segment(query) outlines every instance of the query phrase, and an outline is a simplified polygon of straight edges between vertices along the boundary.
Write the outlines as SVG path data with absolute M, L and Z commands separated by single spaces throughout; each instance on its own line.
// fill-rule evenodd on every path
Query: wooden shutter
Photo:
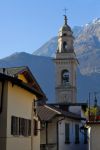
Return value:
M 38 132 L 38 121 L 34 119 L 34 135 L 37 136 Z
M 70 127 L 68 123 L 66 123 L 65 126 L 65 143 L 69 144 L 70 142 Z
M 14 116 L 12 116 L 11 119 L 11 134 L 14 135 L 19 135 L 19 118 Z
M 22 118 L 17 118 L 19 117 L 12 116 L 11 119 L 11 134 L 14 135 L 30 136 L 31 134 L 31 120 Z M 37 124 L 35 121 L 35 128 L 37 128 Z M 36 131 L 35 134 L 37 134 Z
M 21 118 L 20 123 L 20 134 L 24 136 L 25 136 L 25 119 L 23 118 Z
M 31 136 L 31 120 L 28 120 L 28 136 Z

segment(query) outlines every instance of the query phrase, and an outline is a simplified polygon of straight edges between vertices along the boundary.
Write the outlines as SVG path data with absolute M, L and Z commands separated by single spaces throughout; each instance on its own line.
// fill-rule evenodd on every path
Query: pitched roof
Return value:
M 60 112 L 61 112 L 61 114 L 68 118 L 71 118 L 77 120 L 84 120 L 86 118 L 82 118 L 81 115 L 79 115 L 75 113 L 68 111 L 63 110 L 59 108 L 52 105 L 53 106 L 49 106 L 52 108 Z
M 4 73 L 8 75 L 13 76 L 17 75 L 17 74 L 22 72 L 28 69 L 28 67 L 24 66 L 19 66 L 21 67 L 17 67 L 5 68 L 0 68 L 0 73 Z
M 63 116 L 63 117 L 77 120 L 85 120 L 85 119 L 81 117 L 81 116 L 71 112 L 61 110 L 61 109 L 51 106 L 45 105 L 41 105 L 43 106 L 38 106 L 37 111 L 39 117 L 41 121 L 49 121 L 55 117 L 58 116 Z
M 26 66 L 21 66 L 19 67 L 4 68 L 0 68 L 0 73 L 10 77 L 9 79 L 11 79 L 11 77 L 15 79 L 14 80 L 18 81 L 17 78 L 18 74 L 24 74 L 24 75 L 28 80 L 31 84 L 30 86 L 30 84 L 28 85 L 27 85 L 23 83 L 23 85 L 28 86 L 26 87 L 30 87 L 30 89 L 33 89 L 45 97 L 45 99 L 47 99 L 46 96 L 40 86 L 37 82 L 35 78 L 28 67 Z
M 78 103 L 80 102 L 76 103 L 66 102 L 64 103 L 51 103 L 47 104 L 50 106 L 54 106 L 58 108 L 65 107 L 66 107 L 67 110 L 69 106 L 81 106 L 82 110 L 86 111 L 87 105 L 87 103 Z
M 53 109 L 46 105 L 41 105 L 43 106 L 38 106 L 37 111 L 37 113 L 41 121 L 50 121 L 51 119 L 57 115 L 61 115 L 61 113 L 60 112 L 55 110 L 56 109 Z

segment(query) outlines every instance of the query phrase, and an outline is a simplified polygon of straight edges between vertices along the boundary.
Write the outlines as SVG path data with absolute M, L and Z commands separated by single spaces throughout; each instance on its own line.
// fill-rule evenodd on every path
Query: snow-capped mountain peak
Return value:
M 100 18 L 97 18 L 93 19 L 92 23 L 94 24 L 98 24 L 99 23 L 100 25 Z

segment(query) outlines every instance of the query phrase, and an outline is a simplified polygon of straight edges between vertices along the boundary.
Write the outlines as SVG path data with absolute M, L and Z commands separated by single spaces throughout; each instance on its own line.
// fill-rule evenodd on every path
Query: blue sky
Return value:
M 54 36 L 56 36 L 58 32 L 58 30 L 63 23 L 63 14 L 64 14 L 63 10 L 65 7 L 69 10 L 67 11 L 68 21 L 69 25 L 72 27 L 76 25 L 83 25 L 89 22 L 95 18 L 100 17 L 100 0 L 48 0 L 1 0 L 0 3 L 0 54 L 0 58 L 2 58 L 10 55 L 16 52 L 20 52 L 24 51 L 30 53 L 37 49 L 43 44 L 47 41 Z

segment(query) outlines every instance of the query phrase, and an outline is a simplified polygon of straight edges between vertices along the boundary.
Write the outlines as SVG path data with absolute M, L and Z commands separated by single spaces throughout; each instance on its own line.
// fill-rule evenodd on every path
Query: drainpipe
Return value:
M 46 122 L 46 150 L 48 150 L 48 122 Z
M 56 127 L 57 130 L 57 150 L 59 150 L 59 122 L 65 119 L 65 117 L 57 121 L 57 126 L 56 124 L 57 128 Z
M 34 130 L 33 119 L 34 115 L 33 117 L 34 113 L 33 111 L 34 109 L 34 101 L 33 99 L 32 104 L 31 117 L 31 150 L 33 150 L 33 140 L 34 136 L 33 138 L 34 134 L 33 132 Z
M 3 109 L 3 99 L 4 87 L 4 82 L 6 81 L 2 81 L 2 87 L 1 92 L 1 96 L 0 109 L 0 115 L 2 113 Z

